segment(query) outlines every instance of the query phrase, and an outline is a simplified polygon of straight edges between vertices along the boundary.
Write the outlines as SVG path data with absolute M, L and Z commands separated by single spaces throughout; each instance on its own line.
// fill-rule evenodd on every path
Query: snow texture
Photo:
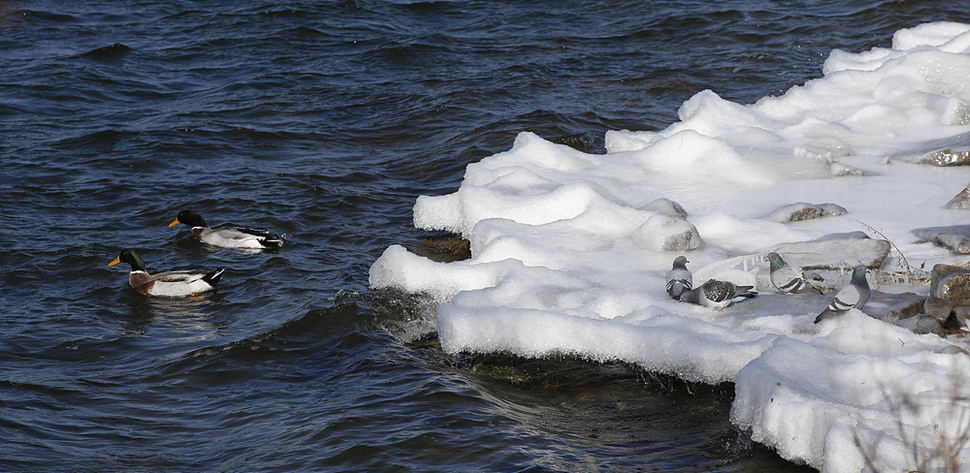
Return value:
M 822 77 L 746 106 L 726 101 L 710 90 L 701 91 L 680 106 L 679 121 L 658 132 L 611 131 L 605 135 L 607 154 L 587 154 L 523 131 L 508 150 L 468 166 L 461 187 L 451 195 L 419 197 L 414 207 L 414 224 L 421 229 L 454 231 L 470 241 L 471 260 L 439 264 L 392 245 L 371 267 L 370 286 L 426 293 L 439 300 L 435 328 L 446 352 L 506 352 L 528 357 L 569 354 L 593 360 L 623 360 L 694 382 L 735 383 L 731 421 L 785 458 L 833 473 L 864 471 L 867 457 L 882 471 L 942 471 L 941 447 L 970 427 L 970 361 L 966 338 L 923 334 L 868 316 L 865 307 L 813 324 L 813 320 L 849 278 L 831 269 L 827 274 L 828 293 L 786 295 L 759 284 L 757 298 L 739 300 L 719 311 L 673 300 L 665 293 L 664 276 L 676 255 L 687 254 L 697 287 L 711 276 L 741 284 L 765 280 L 769 271 L 763 255 L 790 243 L 809 242 L 834 233 L 867 232 L 890 256 L 870 276 L 874 302 L 887 292 L 927 293 L 927 286 L 880 286 L 878 275 L 903 270 L 900 251 L 912 267 L 967 263 L 968 257 L 915 237 L 912 230 L 966 224 L 967 211 L 944 206 L 970 182 L 970 167 L 921 164 L 921 158 L 944 149 L 967 149 L 970 126 L 970 24 L 932 23 L 896 32 L 892 47 L 856 53 L 834 50 L 825 62 Z M 845 215 L 782 223 L 764 217 L 793 202 L 833 202 L 845 208 Z M 809 255 L 783 254 L 803 268 L 812 258 L 858 264 L 847 240 L 822 240 Z M 679 222 L 693 226 L 704 245 L 688 251 L 662 251 L 665 229 L 690 229 Z M 675 216 L 652 203 L 662 198 L 678 203 L 689 217 Z M 970 445 L 961 444 L 953 454 L 965 472 L 970 470 Z

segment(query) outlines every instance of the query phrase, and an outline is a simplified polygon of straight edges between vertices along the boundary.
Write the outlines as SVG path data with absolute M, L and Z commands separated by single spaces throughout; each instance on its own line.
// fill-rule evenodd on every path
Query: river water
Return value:
M 387 246 L 399 244 L 438 260 L 461 257 L 447 248 L 452 236 L 416 231 L 410 219 L 416 197 L 454 193 L 468 164 L 509 148 L 521 130 L 592 153 L 602 153 L 607 130 L 656 130 L 675 122 L 680 103 L 707 88 L 734 102 L 750 103 L 820 76 L 822 63 L 833 48 L 856 52 L 889 45 L 894 31 L 929 21 L 970 21 L 965 5 L 951 1 L 763 1 L 392 2 L 348 1 L 74 2 L 0 0 L 0 266 L 2 273 L 0 324 L 0 471 L 799 471 L 729 423 L 734 386 L 692 384 L 620 363 L 444 354 L 434 335 L 434 303 L 425 296 L 368 290 L 368 268 Z M 127 247 L 139 251 L 150 270 L 228 268 L 216 293 L 184 300 L 148 299 L 127 287 L 127 267 L 106 265 Z M 228 222 L 269 228 L 288 239 L 281 250 L 253 252 L 208 247 L 186 239 L 188 228 L 167 226 L 183 208 L 197 210 L 213 225 Z

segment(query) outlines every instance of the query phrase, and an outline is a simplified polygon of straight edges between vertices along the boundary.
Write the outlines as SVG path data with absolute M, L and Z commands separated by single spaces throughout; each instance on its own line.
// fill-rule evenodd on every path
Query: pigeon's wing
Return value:
M 701 287 L 705 298 L 713 302 L 722 302 L 733 297 L 737 289 L 735 285 L 729 282 L 716 280 L 710 280 Z
M 829 306 L 833 310 L 843 312 L 855 306 L 861 301 L 861 294 L 858 287 L 850 284 L 842 289 L 835 297 Z
M 859 287 L 850 284 L 837 293 L 830 304 L 817 316 L 814 323 L 818 323 L 826 318 L 843 313 L 857 305 L 863 297 Z M 866 290 L 865 299 L 868 300 L 868 292 Z
M 788 293 L 797 292 L 804 288 L 806 283 L 803 277 L 795 270 L 787 264 L 770 274 L 770 278 L 773 285 L 782 292 Z

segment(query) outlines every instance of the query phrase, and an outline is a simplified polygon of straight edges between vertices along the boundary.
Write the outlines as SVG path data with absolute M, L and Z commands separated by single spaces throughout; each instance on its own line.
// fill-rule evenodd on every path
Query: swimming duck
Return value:
M 215 289 L 225 269 L 221 268 L 211 272 L 206 273 L 190 271 L 172 271 L 149 275 L 141 258 L 136 252 L 130 249 L 126 249 L 108 265 L 113 266 L 123 262 L 130 263 L 131 271 L 129 275 L 129 285 L 136 290 L 144 294 L 155 296 L 180 297 L 190 296 Z
M 170 227 L 180 224 L 185 224 L 191 227 L 191 237 L 197 240 L 214 246 L 232 248 L 250 248 L 254 249 L 279 248 L 283 245 L 283 239 L 276 235 L 271 234 L 265 229 L 241 227 L 227 224 L 215 229 L 209 227 L 201 215 L 193 211 L 183 209 L 169 226 Z

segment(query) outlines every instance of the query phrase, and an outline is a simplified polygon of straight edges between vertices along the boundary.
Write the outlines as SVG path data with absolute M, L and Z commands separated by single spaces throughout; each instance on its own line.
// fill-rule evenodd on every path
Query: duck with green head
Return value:
M 114 260 L 108 266 L 113 266 L 123 262 L 128 263 L 132 269 L 129 275 L 129 285 L 134 289 L 146 295 L 172 297 L 186 297 L 213 290 L 226 269 L 222 268 L 209 272 L 187 271 L 172 271 L 149 275 L 141 258 L 134 250 L 126 249 Z
M 278 236 L 270 233 L 265 229 L 244 227 L 229 224 L 225 224 L 215 229 L 209 227 L 204 218 L 199 214 L 190 210 L 182 210 L 168 227 L 172 227 L 182 223 L 191 227 L 191 235 L 194 239 L 213 246 L 231 248 L 245 248 L 256 249 L 279 248 L 283 245 L 284 240 Z

